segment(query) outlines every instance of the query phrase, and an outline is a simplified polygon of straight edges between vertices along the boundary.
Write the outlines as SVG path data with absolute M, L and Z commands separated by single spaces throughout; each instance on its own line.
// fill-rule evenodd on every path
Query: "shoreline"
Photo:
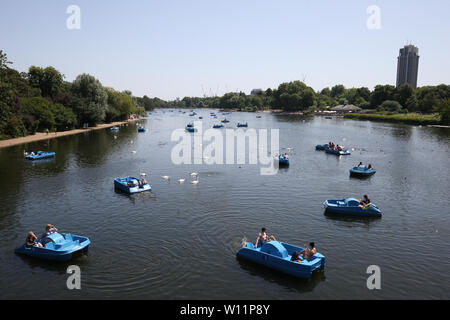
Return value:
M 48 134 L 39 132 L 33 135 L 29 135 L 24 137 L 15 138 L 4 140 L 0 140 L 0 149 L 12 146 L 34 142 L 39 141 L 56 138 L 64 136 L 79 134 L 80 133 L 103 129 L 111 127 L 129 123 L 134 122 L 141 119 L 127 119 L 129 120 L 115 122 L 104 124 L 98 124 L 97 126 L 86 129 L 76 129 L 67 131 L 57 132 L 58 133 L 49 132 Z

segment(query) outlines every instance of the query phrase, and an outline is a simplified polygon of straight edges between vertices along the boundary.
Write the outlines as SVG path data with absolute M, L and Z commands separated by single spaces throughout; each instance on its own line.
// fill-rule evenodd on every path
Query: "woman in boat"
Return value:
M 139 187 L 142 188 L 143 186 L 143 185 L 147 184 L 147 183 L 146 179 L 142 176 L 140 180 L 139 181 Z
M 29 232 L 26 239 L 26 247 L 29 248 L 33 247 L 34 246 L 38 247 L 42 247 L 44 246 L 40 243 L 35 240 L 37 240 L 37 236 L 31 231 L 29 231 Z
M 262 246 L 265 242 L 276 241 L 275 237 L 273 235 L 269 236 L 266 233 L 266 228 L 263 227 L 257 237 L 255 247 L 257 248 Z
M 366 207 L 370 206 L 371 203 L 369 197 L 368 199 L 368 195 L 364 195 L 362 200 L 360 200 L 359 204 L 361 205 L 358 205 L 362 208 L 366 208 Z
M 338 144 L 336 149 L 339 151 L 343 151 L 344 149 L 340 146 Z
M 367 168 L 368 169 L 373 169 L 372 165 L 370 163 Z
M 132 181 L 127 182 L 127 187 L 136 187 L 136 183 L 132 180 Z
M 313 255 L 317 253 L 317 251 L 315 247 L 315 243 L 314 242 L 310 242 L 309 245 L 309 247 L 301 251 L 300 254 L 306 259 L 308 259 L 312 257 Z

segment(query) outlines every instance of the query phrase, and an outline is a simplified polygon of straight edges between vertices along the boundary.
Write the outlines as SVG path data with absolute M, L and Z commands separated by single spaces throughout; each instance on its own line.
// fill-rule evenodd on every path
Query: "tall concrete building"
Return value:
M 406 45 L 405 47 L 400 49 L 400 53 L 398 58 L 397 79 L 396 85 L 399 86 L 406 83 L 410 84 L 414 89 L 417 88 L 418 71 L 419 61 L 419 49 L 412 45 Z

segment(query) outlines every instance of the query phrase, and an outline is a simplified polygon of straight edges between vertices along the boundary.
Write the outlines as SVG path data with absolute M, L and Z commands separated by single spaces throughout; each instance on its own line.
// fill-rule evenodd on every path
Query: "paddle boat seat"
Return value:
M 265 242 L 261 248 L 261 252 L 265 252 L 265 253 L 273 255 L 283 259 L 289 257 L 288 252 L 286 248 L 280 243 L 276 241 L 273 241 L 269 242 Z

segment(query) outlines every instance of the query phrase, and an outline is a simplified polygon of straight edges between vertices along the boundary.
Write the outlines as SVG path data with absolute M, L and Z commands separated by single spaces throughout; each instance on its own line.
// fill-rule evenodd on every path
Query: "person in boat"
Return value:
M 362 162 L 361 162 L 356 166 L 359 167 L 363 167 L 364 166 Z
M 132 181 L 127 182 L 127 187 L 136 187 L 136 185 L 135 181 L 132 180 Z
M 41 238 L 43 239 L 48 236 L 54 233 L 58 232 L 58 230 L 55 226 L 51 224 L 47 224 L 45 228 L 45 232 L 42 234 Z
M 300 255 L 300 253 L 296 251 L 296 252 L 293 253 L 291 257 L 291 261 L 297 262 L 301 263 L 302 261 Z
M 372 165 L 370 163 L 367 168 L 368 169 L 373 169 Z
M 339 151 L 343 151 L 344 150 L 341 146 L 337 145 L 336 149 Z
M 35 241 L 37 240 L 37 236 L 31 231 L 29 231 L 29 232 L 26 239 L 26 247 L 29 248 L 33 247 L 34 246 L 39 247 L 43 247 L 43 245 L 39 242 Z
M 288 156 L 286 152 L 283 156 L 285 159 L 288 159 Z
M 364 195 L 362 200 L 360 200 L 359 205 L 362 208 L 366 208 L 366 207 L 370 206 L 371 203 L 369 197 L 368 199 L 368 195 Z
M 265 242 L 276 241 L 275 237 L 273 235 L 269 236 L 267 235 L 265 226 L 263 227 L 257 237 L 255 247 L 257 248 L 262 246 Z
M 309 247 L 301 251 L 300 254 L 301 255 L 306 259 L 308 259 L 312 257 L 313 255 L 317 253 L 317 248 L 316 250 L 315 244 L 314 242 L 310 242 L 309 245 Z
M 147 184 L 147 183 L 146 179 L 142 176 L 140 180 L 139 181 L 139 187 L 142 188 L 143 186 L 143 185 Z

